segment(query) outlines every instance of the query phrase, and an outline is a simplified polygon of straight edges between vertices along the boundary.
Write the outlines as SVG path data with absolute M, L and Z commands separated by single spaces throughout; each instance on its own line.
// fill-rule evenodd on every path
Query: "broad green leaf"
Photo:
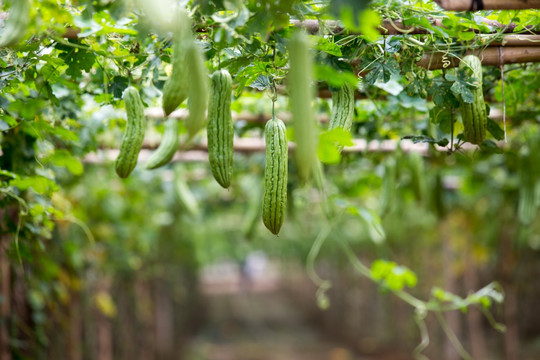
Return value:
M 334 56 L 342 56 L 342 53 L 338 45 L 330 41 L 326 38 L 322 37 L 318 37 L 318 40 L 315 46 L 316 51 L 317 50 L 322 51 Z

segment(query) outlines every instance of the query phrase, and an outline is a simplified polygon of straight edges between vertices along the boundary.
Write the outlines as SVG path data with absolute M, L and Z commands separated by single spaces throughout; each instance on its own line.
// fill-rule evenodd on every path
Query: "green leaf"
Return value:
M 458 33 L 458 36 L 460 40 L 468 41 L 474 39 L 475 35 L 476 34 L 472 31 L 463 31 Z
M 372 85 L 378 81 L 386 83 L 390 80 L 392 76 L 399 76 L 400 69 L 399 65 L 395 59 L 387 59 L 386 61 L 376 62 L 372 65 L 371 70 L 366 76 L 366 80 L 368 84 Z
M 389 36 L 384 43 L 385 47 L 385 52 L 389 54 L 392 54 L 398 52 L 401 48 L 401 39 L 398 37 L 393 36 Z
M 66 167 L 68 171 L 75 175 L 81 175 L 83 172 L 83 166 L 81 161 L 77 158 L 72 155 L 66 150 L 56 150 L 52 155 L 44 159 L 44 162 L 49 162 L 56 166 L 62 167 Z
M 321 162 L 328 164 L 335 164 L 340 162 L 341 158 L 341 148 L 344 146 L 351 146 L 353 145 L 351 133 L 341 128 L 336 128 L 328 131 L 324 131 L 319 134 L 318 155 Z
M 346 27 L 355 30 L 359 30 L 362 25 L 362 15 L 365 11 L 369 4 L 369 0 L 331 0 L 329 7 L 335 16 L 340 16 Z
M 341 71 L 337 69 L 330 65 L 324 64 L 325 65 L 317 64 L 315 66 L 315 75 L 317 79 L 322 82 L 327 82 L 331 87 L 340 88 L 344 83 L 348 83 L 356 87 L 358 79 L 354 73 L 349 71 Z
M 64 52 L 60 53 L 59 57 L 64 59 L 65 64 L 68 65 L 68 68 L 65 73 L 73 78 L 79 78 L 82 74 L 83 71 L 90 72 L 95 62 L 95 55 L 91 52 L 84 49 L 66 46 L 67 45 L 59 45 L 58 48 L 64 50 Z M 80 42 L 74 42 L 75 44 L 80 45 Z
M 418 281 L 416 274 L 406 267 L 398 265 L 394 262 L 379 259 L 373 262 L 371 268 L 371 274 L 374 280 L 379 281 L 393 290 L 402 290 L 405 286 L 410 287 L 415 287 Z
M 488 118 L 487 123 L 487 129 L 492 136 L 497 140 L 503 140 L 504 138 L 504 130 L 499 126 L 500 125 L 490 118 Z
M 125 77 L 119 76 L 114 76 L 111 82 L 107 83 L 108 91 L 108 92 L 112 92 L 114 96 L 114 98 L 118 99 L 122 98 L 122 95 L 125 89 L 128 87 L 129 83 L 129 79 Z
M 470 76 L 465 69 L 459 69 L 455 75 L 448 73 L 446 76 L 446 80 L 453 82 L 452 87 L 451 85 L 450 89 L 457 99 L 461 98 L 464 102 L 468 103 L 472 103 L 474 100 L 474 95 L 471 90 L 475 88 L 474 84 L 475 78 Z
M 322 37 L 318 37 L 318 40 L 315 46 L 315 49 L 321 51 L 325 52 L 329 54 L 337 57 L 342 56 L 342 54 L 341 50 L 338 45 L 330 41 L 326 38 Z
M 474 101 L 474 95 L 467 85 L 462 82 L 457 81 L 456 80 L 451 87 L 451 91 L 455 94 L 456 97 L 460 97 L 464 100 L 463 101 L 470 104 Z
M 254 88 L 260 91 L 263 91 L 270 88 L 271 86 L 271 82 L 270 77 L 264 75 L 260 75 L 253 83 L 249 85 L 249 87 Z
M 9 182 L 10 186 L 16 187 L 22 191 L 32 188 L 36 193 L 41 194 L 47 194 L 51 192 L 57 191 L 58 187 L 54 181 L 43 176 L 33 176 L 27 177 L 14 179 Z
M 500 148 L 496 143 L 491 140 L 486 140 L 481 144 L 480 145 L 481 150 L 487 153 L 492 153 L 501 154 L 503 153 L 503 149 Z

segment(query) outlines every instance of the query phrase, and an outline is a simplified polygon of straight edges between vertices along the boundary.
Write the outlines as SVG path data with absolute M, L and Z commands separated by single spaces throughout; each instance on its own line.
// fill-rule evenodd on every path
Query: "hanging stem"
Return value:
M 503 58 L 503 51 L 504 51 L 502 47 L 498 47 L 499 57 L 499 65 L 501 77 L 501 89 L 502 93 L 503 111 L 503 122 L 504 138 L 504 142 L 507 143 L 507 138 L 506 119 L 506 108 L 505 104 L 504 85 L 504 74 L 502 56 Z
M 470 354 L 466 351 L 460 342 L 457 337 L 448 324 L 441 313 L 437 312 L 435 314 L 440 325 L 455 349 L 461 357 L 465 360 L 474 360 Z
M 451 111 L 451 141 L 450 146 L 451 152 L 453 151 L 454 147 L 454 131 L 455 113 L 455 108 L 452 108 Z

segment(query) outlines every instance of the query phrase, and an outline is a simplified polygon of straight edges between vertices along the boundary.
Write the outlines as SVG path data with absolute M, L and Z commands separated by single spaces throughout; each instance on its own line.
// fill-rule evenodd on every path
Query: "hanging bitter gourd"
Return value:
M 211 77 L 211 91 L 208 109 L 207 139 L 208 143 L 208 153 L 210 165 L 213 175 L 216 180 L 222 187 L 227 188 L 230 186 L 233 166 L 233 156 L 234 152 L 233 143 L 234 131 L 231 110 L 232 78 L 228 71 L 222 69 L 214 72 Z
M 290 105 L 292 114 L 296 147 L 295 150 L 295 155 L 299 176 L 302 181 L 307 181 L 313 174 L 315 168 L 317 159 L 318 124 L 317 124 L 313 109 L 314 90 L 312 86 L 313 78 L 313 61 L 310 52 L 309 39 L 303 31 L 296 31 L 292 36 L 289 42 L 289 62 L 290 68 L 288 78 L 288 85 L 290 97 Z
M 116 172 L 121 178 L 125 178 L 129 176 L 137 164 L 138 157 L 143 141 L 146 128 L 146 121 L 144 113 L 144 108 L 137 89 L 130 86 L 123 92 L 123 99 L 125 103 L 127 118 L 127 123 L 120 147 L 120 151 L 115 163 L 115 168 Z
M 31 0 L 12 0 L 8 18 L 0 34 L 0 47 L 10 47 L 18 44 L 23 38 L 27 31 L 30 19 Z
M 344 83 L 338 90 L 332 90 L 332 109 L 329 124 L 329 130 L 339 127 L 349 132 L 351 129 L 354 112 L 354 106 L 355 102 L 353 86 L 348 83 Z
M 178 124 L 178 120 L 173 118 L 169 118 L 165 121 L 164 128 L 163 136 L 159 146 L 149 157 L 145 166 L 148 169 L 154 169 L 163 166 L 170 162 L 178 148 L 179 142 L 179 137 L 178 132 L 179 128 Z
M 479 58 L 474 55 L 468 55 L 463 58 L 458 68 L 470 68 L 472 71 L 473 77 L 476 78 L 475 84 L 476 88 L 472 90 L 474 98 L 473 103 L 468 103 L 460 99 L 460 107 L 464 128 L 464 139 L 469 142 L 475 144 L 481 144 L 484 140 L 486 136 L 487 126 L 487 116 L 484 98 L 482 88 L 482 64 Z
M 185 60 L 185 50 L 189 43 L 193 41 L 191 34 L 191 21 L 185 9 L 178 8 L 176 11 L 175 22 L 176 28 L 173 34 L 172 55 L 172 71 L 170 76 L 166 81 L 163 88 L 162 107 L 166 117 L 172 112 L 188 97 L 187 84 L 187 78 Z
M 264 183 L 263 208 L 263 224 L 276 236 L 279 232 L 283 223 L 287 201 L 288 159 L 288 146 L 286 134 L 286 130 L 284 122 L 274 117 L 268 121 L 265 128 L 266 155 L 265 160 Z
M 189 91 L 188 106 L 189 114 L 185 122 L 186 129 L 188 130 L 188 135 L 190 139 L 200 130 L 204 128 L 206 124 L 206 112 L 208 104 L 208 76 L 202 52 L 195 42 L 191 42 L 186 48 L 185 58 L 188 83 L 188 93 Z

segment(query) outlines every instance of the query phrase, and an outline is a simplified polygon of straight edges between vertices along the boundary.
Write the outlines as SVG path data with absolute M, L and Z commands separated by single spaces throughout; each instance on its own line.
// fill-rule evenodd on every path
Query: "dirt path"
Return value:
M 372 358 L 357 356 L 347 349 L 326 339 L 309 325 L 309 321 L 300 309 L 295 308 L 294 304 L 282 293 L 278 291 L 271 292 L 212 295 L 208 299 L 208 323 L 200 335 L 192 342 L 187 360 L 368 360 Z

